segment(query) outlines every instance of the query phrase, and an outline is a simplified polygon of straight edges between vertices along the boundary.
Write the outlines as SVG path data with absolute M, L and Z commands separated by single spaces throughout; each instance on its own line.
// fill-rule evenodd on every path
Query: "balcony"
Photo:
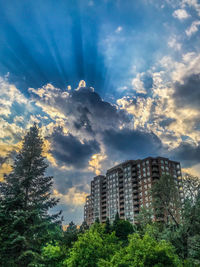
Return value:
M 119 193 L 123 192 L 123 187 L 119 189 Z
M 152 172 L 159 172 L 159 169 L 155 167 L 153 167 L 152 170 Z
M 159 173 L 152 173 L 152 177 L 155 178 L 159 178 Z
M 153 164 L 158 164 L 157 160 L 153 160 L 152 163 Z

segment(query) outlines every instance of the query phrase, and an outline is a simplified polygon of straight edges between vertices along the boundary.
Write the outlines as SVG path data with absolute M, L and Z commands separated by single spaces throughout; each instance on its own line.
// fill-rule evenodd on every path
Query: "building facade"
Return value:
M 152 202 L 152 198 L 149 192 L 154 181 L 164 175 L 170 175 L 174 178 L 180 193 L 180 199 L 182 196 L 182 180 L 181 167 L 179 162 L 169 160 L 168 158 L 158 157 L 155 158 L 149 157 L 148 158 L 135 160 L 130 160 L 122 163 L 108 170 L 106 176 L 100 175 L 95 177 L 91 182 L 91 194 L 87 197 L 85 206 L 84 207 L 84 219 L 88 225 L 93 224 L 98 217 L 101 223 L 105 222 L 107 217 L 109 218 L 111 222 L 113 221 L 117 212 L 118 212 L 121 219 L 129 220 L 132 223 L 137 223 L 137 217 L 142 207 L 149 208 Z

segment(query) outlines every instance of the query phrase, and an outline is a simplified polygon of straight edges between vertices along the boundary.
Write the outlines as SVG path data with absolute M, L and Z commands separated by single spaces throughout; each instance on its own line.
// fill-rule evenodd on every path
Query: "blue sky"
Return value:
M 23 135 L 33 122 L 38 122 L 41 127 L 41 132 L 46 138 L 46 155 L 50 165 L 48 172 L 55 176 L 54 193 L 62 199 L 59 208 L 63 209 L 66 223 L 73 220 L 77 223 L 82 222 L 84 198 L 89 192 L 90 179 L 96 174 L 105 173 L 106 169 L 123 160 L 162 155 L 181 162 L 184 171 L 196 175 L 200 175 L 200 45 L 200 2 L 196 0 L 159 1 L 143 0 L 132 1 L 128 0 L 93 0 L 55 1 L 51 0 L 7 1 L 0 0 L 0 135 L 1 173 L 9 170 L 9 166 L 5 161 L 6 155 L 18 149 Z

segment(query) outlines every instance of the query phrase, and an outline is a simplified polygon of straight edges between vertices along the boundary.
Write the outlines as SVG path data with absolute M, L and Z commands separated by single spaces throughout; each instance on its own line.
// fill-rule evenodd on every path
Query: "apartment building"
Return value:
M 180 197 L 182 197 L 181 187 L 182 189 L 182 180 L 181 167 L 179 162 L 169 160 L 168 158 L 158 157 L 155 158 L 149 157 L 148 158 L 135 160 L 128 160 L 108 170 L 106 176 L 100 175 L 95 177 L 91 182 L 91 194 L 87 197 L 84 209 L 84 219 L 90 226 L 98 217 L 101 222 L 105 222 L 107 217 L 109 218 L 111 222 L 113 221 L 117 212 L 118 212 L 121 219 L 129 220 L 132 223 L 137 223 L 137 217 L 142 207 L 149 208 L 151 205 L 152 199 L 149 190 L 151 189 L 153 181 L 160 178 L 164 174 L 173 176 L 179 188 Z

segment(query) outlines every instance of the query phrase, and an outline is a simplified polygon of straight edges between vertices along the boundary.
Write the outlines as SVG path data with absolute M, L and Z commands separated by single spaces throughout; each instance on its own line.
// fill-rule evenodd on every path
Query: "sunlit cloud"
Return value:
M 189 37 L 198 31 L 200 25 L 200 21 L 199 20 L 197 21 L 192 22 L 191 26 L 186 29 L 186 35 Z
M 62 204 L 66 204 L 72 206 L 82 206 L 85 202 L 87 194 L 83 192 L 78 192 L 76 188 L 72 187 L 73 188 L 70 188 L 67 194 L 62 194 L 60 193 L 56 190 L 53 191 L 53 193 L 55 197 L 60 199 L 60 203 Z
M 180 20 L 183 20 L 189 18 L 190 16 L 185 9 L 178 9 L 174 11 L 173 14 L 174 17 Z
M 101 162 L 105 160 L 108 157 L 104 154 L 96 154 L 92 155 L 92 156 L 89 162 L 89 168 L 87 168 L 91 171 L 93 171 L 96 175 L 100 175 L 102 172 L 102 167 Z

